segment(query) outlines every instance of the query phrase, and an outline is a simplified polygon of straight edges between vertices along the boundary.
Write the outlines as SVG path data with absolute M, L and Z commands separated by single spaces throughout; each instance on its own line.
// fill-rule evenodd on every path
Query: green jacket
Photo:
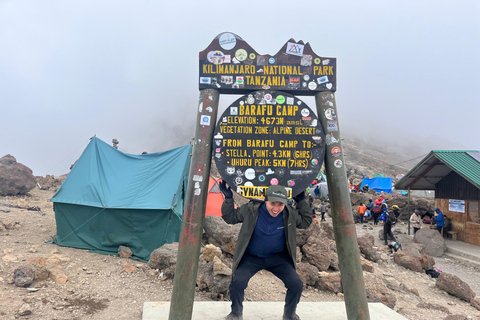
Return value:
M 254 230 L 257 220 L 260 206 L 263 202 L 257 202 L 251 201 L 236 209 L 234 207 L 234 203 L 232 198 L 226 198 L 223 203 L 221 209 L 222 213 L 222 217 L 226 223 L 231 224 L 243 223 L 237 239 L 233 261 L 232 271 L 234 274 L 247 248 Z M 296 266 L 296 228 L 305 229 L 309 227 L 312 221 L 312 213 L 306 200 L 302 200 L 297 205 L 297 209 L 287 205 L 283 211 L 283 217 L 285 229 L 286 245 L 289 254 L 292 260 L 294 266 Z

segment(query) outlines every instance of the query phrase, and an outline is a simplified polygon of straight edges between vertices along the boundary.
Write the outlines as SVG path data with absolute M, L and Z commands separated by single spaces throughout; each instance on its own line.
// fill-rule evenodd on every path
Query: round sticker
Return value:
M 289 180 L 287 183 L 288 185 L 293 187 L 295 185 L 295 181 L 293 180 Z
M 334 120 L 336 118 L 336 114 L 334 109 L 332 108 L 327 108 L 329 109 L 325 110 L 325 117 L 329 120 Z
M 320 64 L 320 58 L 315 58 L 314 61 L 315 64 Z
M 318 160 L 316 159 L 312 159 L 311 161 L 312 165 L 316 166 L 317 164 L 318 166 Z
M 247 186 L 253 187 L 254 186 L 252 182 L 248 181 L 247 182 L 246 181 L 244 185 Z
M 261 182 L 265 181 L 265 176 L 263 175 L 259 175 L 258 180 L 259 178 L 260 183 Z
M 272 95 L 270 94 L 265 94 L 264 98 L 265 98 L 266 101 L 271 101 L 272 99 Z
M 334 147 L 333 149 L 332 147 L 331 153 L 333 157 L 337 157 L 341 156 L 341 149 L 338 147 Z
M 313 82 L 308 83 L 308 88 L 311 90 L 315 90 L 317 88 L 317 84 L 316 83 L 312 81 Z
M 236 185 L 241 185 L 243 183 L 243 179 L 240 177 L 236 177 L 234 181 Z
M 303 88 L 306 88 L 307 87 L 307 83 L 305 82 L 303 82 L 302 85 Z
M 244 61 L 247 57 L 247 53 L 246 50 L 242 49 L 238 49 L 235 54 L 235 58 L 240 61 Z
M 250 104 L 254 104 L 255 102 L 255 97 L 254 99 L 253 95 L 249 94 L 247 98 L 247 103 Z
M 253 58 L 254 60 L 256 56 L 255 53 L 250 53 L 249 56 L 249 58 L 253 60 Z
M 285 97 L 282 95 L 278 95 L 276 98 L 276 102 L 279 104 L 283 104 L 285 101 Z
M 305 81 L 309 81 L 310 80 L 310 76 L 307 74 L 305 74 L 303 78 Z
M 304 118 L 305 117 L 309 116 L 310 112 L 307 108 L 305 108 L 301 110 L 301 114 Z
M 221 47 L 225 50 L 230 50 L 234 48 L 236 44 L 236 38 L 234 34 L 230 33 L 222 33 L 219 38 L 219 43 Z
M 342 167 L 342 161 L 339 159 L 338 159 L 334 161 L 334 165 L 337 169 L 338 168 Z
M 249 180 L 253 180 L 255 177 L 255 170 L 252 168 L 247 168 L 249 169 L 245 170 L 245 177 Z
M 275 60 L 273 57 L 269 59 L 269 63 L 272 64 L 276 63 L 275 62 Z
M 270 184 L 273 185 L 278 185 L 278 179 L 274 178 L 270 180 Z
M 210 63 L 217 64 L 221 64 L 224 62 L 225 56 L 223 52 L 216 50 L 218 51 L 210 51 L 207 55 L 207 59 Z

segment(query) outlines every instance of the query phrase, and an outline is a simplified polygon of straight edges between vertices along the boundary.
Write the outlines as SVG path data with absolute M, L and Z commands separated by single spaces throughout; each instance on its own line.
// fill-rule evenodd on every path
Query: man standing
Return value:
M 366 206 L 362 203 L 361 202 L 357 209 L 357 213 L 359 214 L 359 220 L 362 225 L 364 217 L 364 216 L 367 210 Z
M 442 228 L 443 228 L 445 224 L 444 217 L 443 213 L 441 212 L 439 208 L 436 208 L 435 211 L 436 216 L 435 217 L 436 223 L 436 227 L 437 231 L 439 231 L 442 235 Z
M 232 302 L 230 314 L 226 316 L 225 320 L 243 320 L 243 308 L 244 292 L 250 279 L 259 271 L 263 269 L 268 270 L 284 282 L 287 289 L 284 309 L 283 320 L 301 320 L 296 313 L 296 308 L 302 294 L 303 284 L 296 271 L 296 228 L 305 229 L 309 227 L 312 221 L 312 215 L 303 192 L 293 198 L 297 202 L 296 209 L 287 204 L 287 190 L 281 186 L 270 186 L 265 192 L 265 202 L 249 202 L 236 209 L 234 208 L 233 193 L 223 180 L 219 186 L 225 197 L 221 210 L 224 221 L 230 224 L 243 223 L 237 240 L 232 269 L 232 279 L 229 289 Z
M 320 190 L 318 184 L 314 190 L 315 197 L 318 198 L 320 193 Z
M 421 227 L 422 221 L 421 219 L 419 210 L 415 210 L 413 214 L 411 215 L 410 219 L 410 223 L 413 228 L 413 233 L 415 236 L 415 234 Z
M 325 217 L 326 211 L 326 207 L 324 202 L 322 202 L 320 207 L 321 217 L 321 221 L 326 221 Z
M 394 212 L 386 212 L 386 218 L 384 226 L 384 241 L 385 245 L 388 245 L 388 237 L 389 237 L 394 241 L 396 242 L 396 239 L 393 234 L 391 230 L 396 221 L 395 216 L 393 213 Z

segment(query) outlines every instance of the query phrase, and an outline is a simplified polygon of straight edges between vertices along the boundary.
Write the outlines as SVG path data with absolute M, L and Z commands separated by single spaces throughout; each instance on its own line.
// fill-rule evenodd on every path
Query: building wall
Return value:
M 435 185 L 435 205 L 447 216 L 451 219 L 452 225 L 452 231 L 457 231 L 457 240 L 462 241 L 480 246 L 480 224 L 470 220 L 469 212 L 470 202 L 476 202 L 480 201 L 480 189 L 476 187 L 455 172 L 451 172 Z M 449 211 L 449 199 L 465 200 L 465 212 L 459 212 Z

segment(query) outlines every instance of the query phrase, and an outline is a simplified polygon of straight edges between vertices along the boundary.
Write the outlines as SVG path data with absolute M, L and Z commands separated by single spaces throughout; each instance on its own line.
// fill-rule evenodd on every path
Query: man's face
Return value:
M 267 201 L 265 202 L 267 210 L 272 217 L 276 217 L 284 210 L 285 206 L 286 205 L 279 201 L 273 202 Z

